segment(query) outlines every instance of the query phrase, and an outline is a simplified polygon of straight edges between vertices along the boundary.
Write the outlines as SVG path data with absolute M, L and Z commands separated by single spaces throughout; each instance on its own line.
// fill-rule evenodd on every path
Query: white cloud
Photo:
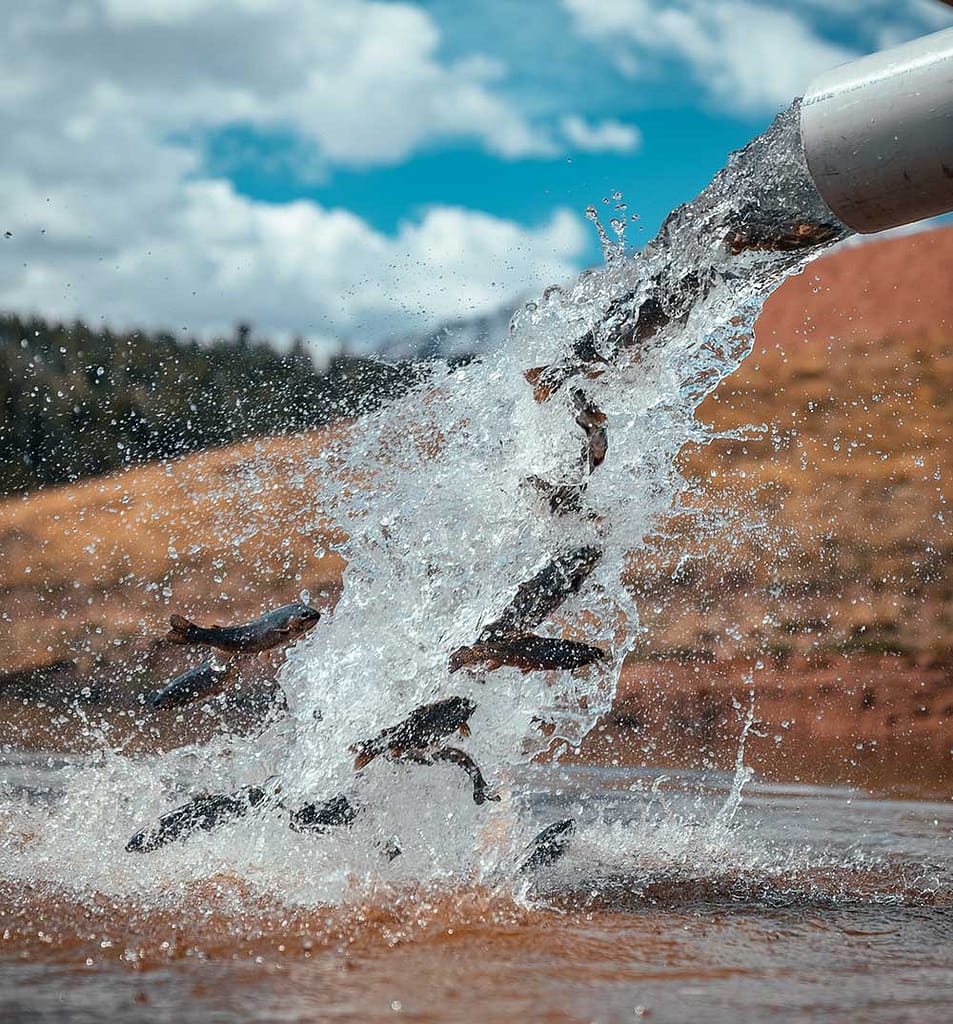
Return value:
M 578 150 L 589 152 L 612 152 L 621 153 L 632 152 L 639 148 L 642 138 L 639 129 L 635 126 L 611 119 L 607 119 L 596 123 L 590 123 L 578 115 L 567 115 L 561 122 L 562 131 L 570 143 Z
M 0 306 L 67 318 L 78 315 L 119 325 L 159 324 L 205 331 L 227 331 L 237 318 L 251 318 L 259 327 L 280 335 L 300 332 L 330 346 L 341 337 L 357 348 L 369 349 L 389 334 L 420 328 L 454 317 L 491 312 L 515 298 L 571 276 L 586 244 L 586 231 L 581 219 L 567 211 L 557 211 L 548 222 L 530 231 L 506 220 L 473 211 L 443 207 L 430 208 L 417 222 L 404 224 L 393 238 L 380 233 L 349 211 L 328 209 L 306 200 L 275 206 L 241 197 L 224 181 L 196 181 L 145 196 L 116 223 L 113 196 L 66 194 L 52 204 L 22 179 L 0 175 L 0 189 L 13 198 L 22 215 L 11 239 L 0 240 Z M 46 225 L 46 235 L 39 237 L 35 225 Z
M 6 16 L 5 76 L 34 71 L 38 60 L 51 77 L 50 89 L 87 117 L 97 118 L 109 107 L 118 115 L 136 116 L 162 131 L 245 123 L 261 128 L 285 128 L 311 141 L 332 161 L 357 164 L 395 162 L 432 139 L 472 138 L 493 152 L 509 157 L 552 152 L 552 145 L 541 130 L 532 126 L 496 91 L 505 69 L 486 57 L 476 56 L 450 63 L 438 60 L 439 30 L 426 12 L 412 5 L 371 0 L 170 0 L 145 4 L 134 0 L 73 0 L 66 13 L 58 0 L 37 0 Z
M 785 106 L 802 93 L 816 73 L 850 59 L 854 52 L 820 37 L 805 19 L 791 12 L 790 5 L 783 8 L 742 0 L 644 0 L 563 0 L 578 34 L 604 45 L 611 51 L 619 67 L 631 77 L 650 76 L 658 72 L 661 61 L 674 59 L 685 63 L 700 88 L 722 109 L 746 113 L 769 111 Z
M 703 94 L 720 109 L 738 113 L 762 113 L 780 109 L 803 93 L 815 75 L 859 55 L 860 51 L 826 39 L 814 21 L 837 22 L 864 50 L 881 49 L 953 24 L 953 10 L 933 0 L 803 0 L 798 4 L 776 0 L 563 0 L 579 36 L 601 44 L 611 53 L 618 68 L 633 79 L 657 77 L 671 60 L 684 65 Z
M 877 49 L 889 48 L 921 35 L 927 34 L 953 26 L 953 11 L 949 5 L 932 0 L 908 0 L 892 10 L 894 17 L 874 19 L 874 26 Z
M 0 41 L 0 111 L 5 131 L 0 160 L 0 307 L 126 325 L 169 325 L 199 332 L 228 329 L 238 318 L 251 319 L 261 331 L 303 332 L 314 338 L 350 337 L 356 345 L 467 312 L 485 312 L 574 272 L 587 238 L 582 220 L 563 210 L 533 230 L 471 210 L 432 208 L 388 237 L 352 213 L 306 201 L 272 205 L 240 196 L 228 182 L 209 177 L 194 139 L 197 130 L 245 122 L 307 138 L 326 160 L 362 164 L 397 160 L 416 147 L 451 137 L 471 137 L 500 155 L 548 152 L 550 144 L 494 91 L 503 69 L 482 57 L 447 64 L 438 59 L 439 34 L 426 13 L 409 5 L 358 0 L 168 0 L 146 4 L 136 0 L 37 0 L 10 13 Z

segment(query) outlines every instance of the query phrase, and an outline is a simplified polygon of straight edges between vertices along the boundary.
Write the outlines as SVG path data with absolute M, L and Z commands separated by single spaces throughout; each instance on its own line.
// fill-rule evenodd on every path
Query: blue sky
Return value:
M 756 134 L 822 70 L 858 55 L 953 25 L 953 10 L 936 0 L 720 0 L 421 0 L 36 0 L 11 14 L 0 44 L 0 108 L 6 139 L 0 158 L 0 192 L 5 198 L 0 236 L 0 308 L 123 325 L 165 326 L 199 335 L 229 330 L 237 319 L 251 320 L 262 334 L 308 336 L 318 351 L 379 348 L 386 337 L 506 306 L 599 260 L 598 237 L 583 212 L 618 189 L 633 216 L 626 237 L 638 247 L 673 206 L 693 197 L 734 150 Z

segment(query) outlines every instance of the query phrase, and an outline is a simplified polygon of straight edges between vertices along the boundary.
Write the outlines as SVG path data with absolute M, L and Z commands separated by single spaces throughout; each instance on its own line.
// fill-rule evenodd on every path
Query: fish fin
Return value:
M 465 722 L 460 725 L 458 730 L 461 736 L 465 738 L 470 736 L 471 732 L 470 728 L 466 722 Z
M 171 630 L 166 634 L 166 640 L 173 643 L 187 643 L 190 639 L 189 634 L 190 630 L 195 629 L 194 624 L 184 617 L 177 614 L 171 614 L 170 619 Z
M 356 758 L 354 764 L 354 768 L 357 772 L 361 770 L 374 760 L 376 754 L 370 751 L 365 751 L 360 752 Z

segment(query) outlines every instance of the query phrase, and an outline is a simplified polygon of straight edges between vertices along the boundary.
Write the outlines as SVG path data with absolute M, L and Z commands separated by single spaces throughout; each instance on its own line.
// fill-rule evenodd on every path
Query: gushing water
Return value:
M 521 815 L 521 770 L 543 751 L 557 755 L 577 745 L 612 703 L 620 667 L 638 629 L 638 609 L 620 581 L 625 561 L 673 506 L 685 485 L 675 461 L 685 443 L 707 439 L 694 410 L 750 349 L 754 319 L 765 296 L 786 276 L 847 233 L 822 205 L 802 163 L 796 106 L 739 153 L 694 202 L 675 211 L 643 252 L 628 257 L 605 235 L 607 263 L 566 288 L 552 288 L 517 314 L 500 346 L 480 361 L 453 368 L 438 365 L 410 397 L 358 422 L 345 440 L 315 456 L 309 471 L 320 510 L 344 527 L 344 592 L 334 611 L 292 649 L 280 677 L 289 713 L 254 737 L 223 736 L 208 744 L 135 761 L 111 749 L 69 771 L 66 799 L 51 809 L 31 808 L 21 826 L 29 840 L 3 851 L 3 874 L 116 892 L 147 892 L 224 872 L 300 903 L 338 901 L 354 889 L 381 883 L 485 883 L 513 877 L 521 850 L 537 828 Z M 477 659 L 451 673 L 451 655 L 476 643 L 513 602 L 519 587 L 560 559 L 582 550 L 592 553 L 593 571 L 541 620 L 528 623 L 537 634 L 598 645 L 608 657 L 573 670 L 530 671 Z M 472 758 L 501 802 L 475 804 L 467 775 L 453 762 L 424 763 L 379 757 L 356 774 L 352 746 L 401 721 L 416 708 L 455 695 L 475 701 L 468 739 L 452 740 Z M 221 793 L 264 782 L 281 801 L 228 827 L 140 858 L 122 852 L 127 836 L 198 789 Z M 299 835 L 287 828 L 287 810 L 341 794 L 360 812 L 352 825 L 319 836 Z M 740 756 L 734 789 L 706 825 L 723 857 L 746 773 Z M 603 827 L 627 848 L 638 841 L 638 829 L 622 834 Z

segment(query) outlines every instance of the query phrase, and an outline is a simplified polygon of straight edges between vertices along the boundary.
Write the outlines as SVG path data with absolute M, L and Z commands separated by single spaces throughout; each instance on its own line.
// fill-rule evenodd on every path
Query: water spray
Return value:
M 756 314 L 772 289 L 853 231 L 872 231 L 953 209 L 953 31 L 833 71 L 738 154 L 695 200 L 674 211 L 642 253 L 621 257 L 522 308 L 493 356 L 464 367 L 439 367 L 410 397 L 368 416 L 310 469 L 327 516 L 342 525 L 341 552 L 347 563 L 343 596 L 318 629 L 303 631 L 280 672 L 287 713 L 255 737 L 221 737 L 206 746 L 133 761 L 116 752 L 94 773 L 85 765 L 68 775 L 57 827 L 44 827 L 8 869 L 34 877 L 43 872 L 99 891 L 162 891 L 164 880 L 207 879 L 213 864 L 305 903 L 337 902 L 349 895 L 352 876 L 412 884 L 496 877 L 480 842 L 506 832 L 500 862 L 549 863 L 567 850 L 574 825 L 565 817 L 536 835 L 522 793 L 498 802 L 538 754 L 558 758 L 579 744 L 613 704 L 622 664 L 639 630 L 638 610 L 622 574 L 628 554 L 643 548 L 689 485 L 676 470 L 681 448 L 710 438 L 695 409 L 750 351 Z M 290 606 L 241 627 L 209 630 L 173 621 L 173 635 L 253 652 L 270 648 L 273 626 L 283 638 Z M 219 686 L 211 667 L 159 695 L 160 704 Z M 125 851 L 153 854 L 149 877 L 125 855 Z M 114 856 L 100 857 L 99 836 L 108 836 Z M 437 746 L 457 730 L 464 746 Z M 735 801 L 745 777 L 739 760 Z

